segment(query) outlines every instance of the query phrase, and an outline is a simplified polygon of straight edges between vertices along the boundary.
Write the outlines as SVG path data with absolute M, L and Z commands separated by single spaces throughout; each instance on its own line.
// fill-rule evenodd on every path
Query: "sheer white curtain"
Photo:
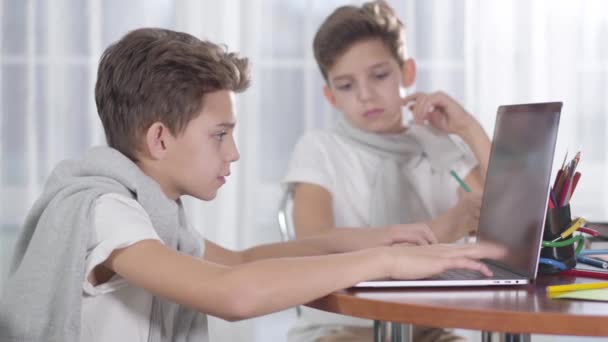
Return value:
M 472 75 L 473 96 L 470 105 L 490 129 L 496 105 L 507 103 L 560 100 L 564 102 L 554 166 L 560 164 L 568 150 L 570 159 L 578 149 L 582 151 L 581 171 L 583 176 L 572 203 L 573 212 L 594 221 L 608 221 L 608 153 L 606 135 L 608 128 L 608 51 L 605 38 L 608 33 L 608 4 L 604 1 L 534 1 L 480 1 L 469 7 L 468 13 L 472 23 L 470 34 L 476 44 L 471 50 L 475 63 Z
M 408 1 L 406 17 L 412 51 L 421 68 L 417 88 L 424 91 L 444 90 L 456 97 L 479 119 L 490 134 L 492 134 L 496 109 L 501 104 L 554 101 L 564 101 L 554 169 L 561 163 L 568 150 L 570 158 L 578 149 L 582 151 L 583 158 L 580 167 L 583 177 L 572 202 L 573 211 L 593 221 L 608 221 L 608 182 L 604 179 L 608 171 L 606 141 L 608 102 L 608 52 L 604 38 L 608 32 L 608 3 L 599 0 L 578 1 L 520 0 L 508 1 L 492 0 L 488 1 L 474 0 L 450 1 L 433 0 L 429 1 Z
M 86 147 L 103 142 L 103 133 L 95 109 L 93 94 L 97 61 L 103 48 L 128 30 L 142 25 L 173 26 L 173 4 L 169 1 L 133 1 L 126 3 L 115 0 L 106 1 L 94 0 L 85 1 L 75 0 L 48 1 L 42 0 L 13 1 L 0 1 L 0 190 L 0 265 L 4 266 L 9 254 L 16 229 L 22 222 L 28 209 L 38 195 L 45 179 L 52 168 L 60 159 L 79 156 Z
M 253 62 L 253 81 L 251 89 L 238 97 L 238 122 L 237 137 L 242 157 L 233 169 L 233 175 L 214 203 L 186 200 L 192 222 L 209 238 L 233 249 L 280 239 L 274 213 L 280 194 L 279 181 L 284 173 L 290 153 L 298 137 L 308 129 L 328 126 L 334 114 L 321 95 L 322 80 L 312 57 L 312 36 L 320 23 L 336 6 L 363 1 L 335 0 L 225 0 L 139 0 L 131 1 L 107 0 L 0 0 L 0 268 L 6 262 L 15 232 L 54 164 L 65 158 L 78 156 L 90 145 L 103 143 L 103 133 L 95 112 L 93 89 L 98 58 L 105 47 L 131 29 L 140 26 L 157 26 L 181 30 L 228 45 L 231 50 L 239 50 Z M 608 34 L 608 4 L 601 0 L 574 1 L 558 0 L 391 0 L 408 28 L 408 46 L 420 69 L 415 89 L 425 91 L 444 90 L 459 100 L 480 119 L 486 129 L 491 133 L 497 106 L 508 103 L 561 100 L 565 102 L 556 159 L 560 163 L 567 148 L 571 154 L 580 148 L 584 152 L 580 167 L 584 175 L 573 199 L 573 211 L 594 221 L 608 220 L 608 198 L 606 132 L 608 128 L 608 49 L 604 39 Z M 290 313 L 281 313 L 235 325 L 221 324 L 217 334 L 223 340 L 281 340 L 293 318 Z

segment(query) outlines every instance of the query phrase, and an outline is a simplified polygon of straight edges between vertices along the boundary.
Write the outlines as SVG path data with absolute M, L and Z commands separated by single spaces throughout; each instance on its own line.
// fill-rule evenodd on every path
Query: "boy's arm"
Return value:
M 356 229 L 348 228 L 332 229 L 327 232 L 304 238 L 286 242 L 266 244 L 254 247 L 241 251 L 232 251 L 224 248 L 210 241 L 205 240 L 205 252 L 204 259 L 224 265 L 236 265 L 259 260 L 275 258 L 314 256 L 350 252 L 363 249 L 406 243 L 420 245 L 426 245 L 438 242 L 427 225 L 418 224 L 412 226 L 408 229 Z
M 258 260 L 273 258 L 311 256 L 350 252 L 361 249 L 405 243 L 420 245 L 432 244 L 438 241 L 429 226 L 423 223 L 406 225 L 398 225 L 380 228 L 369 229 L 347 228 L 335 228 L 331 211 L 331 199 L 327 191 L 317 185 L 299 184 L 295 186 L 295 195 L 294 221 L 298 229 L 303 226 L 306 230 L 303 234 L 298 230 L 298 239 L 282 243 L 267 244 L 250 248 L 240 252 L 230 251 L 209 241 L 205 240 L 205 259 L 225 265 L 235 265 Z
M 476 229 L 479 217 L 479 210 L 481 203 L 480 192 L 473 186 L 473 193 L 463 195 L 457 205 L 442 215 L 428 222 L 420 223 L 395 225 L 384 228 L 337 228 L 333 222 L 331 194 L 321 186 L 305 183 L 299 183 L 294 188 L 294 222 L 298 238 L 324 235 L 328 236 L 344 234 L 343 240 L 351 236 L 359 236 L 366 242 L 377 241 L 383 236 L 388 236 L 406 232 L 426 226 L 430 228 L 437 241 L 442 243 L 453 242 L 466 235 L 472 230 Z
M 465 182 L 473 192 L 478 192 L 482 194 L 485 181 L 485 177 L 482 176 L 481 168 L 478 164 L 478 166 L 474 168 L 468 173 L 464 179 Z M 465 195 L 466 191 L 461 188 L 460 187 L 458 191 L 460 199 Z
M 481 205 L 481 192 L 474 191 L 470 193 L 464 193 L 456 205 L 432 220 L 429 224 L 437 236 L 441 236 L 440 241 L 444 243 L 454 242 L 463 237 L 477 230 L 479 223 L 479 217 Z
M 482 272 L 488 275 L 492 274 L 483 264 L 475 261 L 482 258 L 501 258 L 505 252 L 499 248 L 485 245 L 452 246 L 439 245 L 408 247 L 382 247 L 347 253 L 313 257 L 269 259 L 231 267 L 221 265 L 180 253 L 155 240 L 144 240 L 128 247 L 114 251 L 104 263 L 106 267 L 120 275 L 130 283 L 154 294 L 205 313 L 229 320 L 244 319 L 266 314 L 302 304 L 340 289 L 349 287 L 361 281 L 384 278 L 407 279 L 425 278 L 451 268 L 466 268 Z
M 473 168 L 465 178 L 465 182 L 470 186 L 473 191 L 478 191 L 482 192 L 485 181 L 485 176 L 487 172 L 491 146 L 491 140 L 483 128 L 478 121 L 474 119 L 472 115 L 468 114 L 470 118 L 469 124 L 465 130 L 459 134 L 459 135 L 471 149 L 476 158 L 479 163 L 477 167 Z
M 331 193 L 323 187 L 315 184 L 305 183 L 297 183 L 293 188 L 293 220 L 298 238 L 303 238 L 328 233 L 335 228 L 332 199 Z
M 429 230 L 428 224 L 424 222 L 409 224 L 400 224 L 383 227 L 364 228 L 336 227 L 333 215 L 333 207 L 331 194 L 324 188 L 318 185 L 307 183 L 297 183 L 293 189 L 294 203 L 293 214 L 294 222 L 298 239 L 319 236 L 328 236 L 337 241 L 341 241 L 346 246 L 351 246 L 355 249 L 406 242 L 418 244 L 437 243 L 438 239 L 433 232 Z
M 467 124 L 465 129 L 457 134 L 468 144 L 479 163 L 477 172 L 479 172 L 481 177 L 480 181 L 484 181 L 486 172 L 487 172 L 491 146 L 491 140 L 481 125 L 471 114 L 467 113 Z
M 376 241 L 383 236 L 401 234 L 422 227 L 428 226 L 435 237 L 434 241 L 443 242 L 452 242 L 466 234 L 466 229 L 454 229 L 454 227 L 461 227 L 466 222 L 467 226 L 472 226 L 475 219 L 475 210 L 478 200 L 477 196 L 465 196 L 457 206 L 441 217 L 429 222 L 395 225 L 384 228 L 380 227 L 368 228 L 339 228 L 335 226 L 333 219 L 332 201 L 331 194 L 325 189 L 317 185 L 305 183 L 298 183 L 294 188 L 294 221 L 298 239 L 314 236 L 338 234 L 344 234 L 344 238 L 358 234 L 365 241 Z
M 448 95 L 442 92 L 426 93 L 419 92 L 406 96 L 403 100 L 403 104 L 409 107 L 412 111 L 414 119 L 417 124 L 429 124 L 438 129 L 447 133 L 459 135 L 471 149 L 479 163 L 478 167 L 466 176 L 465 181 L 470 182 L 474 189 L 478 184 L 481 188 L 485 180 L 485 176 L 487 171 L 490 151 L 491 147 L 491 140 L 479 122 L 458 103 Z

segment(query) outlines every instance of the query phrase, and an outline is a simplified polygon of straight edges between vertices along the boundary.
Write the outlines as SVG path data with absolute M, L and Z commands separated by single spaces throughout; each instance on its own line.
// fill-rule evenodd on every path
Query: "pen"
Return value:
M 563 285 L 553 285 L 547 287 L 547 292 L 549 295 L 559 293 L 574 291 L 583 290 L 595 289 L 608 288 L 608 282 L 594 282 L 592 283 L 582 283 Z
M 582 255 L 578 255 L 577 257 L 577 261 L 585 264 L 604 269 L 608 269 L 608 263 L 604 261 L 599 260 L 595 258 L 589 257 Z
M 466 192 L 471 192 L 471 190 L 469 186 L 462 180 L 454 170 L 450 170 L 450 173 L 459 184 L 464 190 Z
M 586 223 L 586 220 L 583 218 L 579 218 L 567 229 L 563 232 L 561 233 L 559 237 L 553 240 L 553 242 L 554 242 L 560 239 L 560 238 L 563 239 L 569 236 L 582 226 L 582 225 Z

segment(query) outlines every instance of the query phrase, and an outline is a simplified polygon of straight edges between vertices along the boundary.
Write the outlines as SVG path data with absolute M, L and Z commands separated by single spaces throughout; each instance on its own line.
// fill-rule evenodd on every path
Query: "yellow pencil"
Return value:
M 594 282 L 592 283 L 581 283 L 565 285 L 555 285 L 547 287 L 547 292 L 550 296 L 561 293 L 582 290 L 608 288 L 608 282 Z

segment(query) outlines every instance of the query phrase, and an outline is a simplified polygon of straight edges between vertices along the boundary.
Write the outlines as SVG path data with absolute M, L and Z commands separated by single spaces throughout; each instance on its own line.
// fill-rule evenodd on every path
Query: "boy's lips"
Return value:
M 217 177 L 218 181 L 220 181 L 223 185 L 226 181 L 226 178 L 231 175 L 229 171 L 228 173 L 222 176 Z
M 384 109 L 379 108 L 375 108 L 364 112 L 363 116 L 366 117 L 376 117 L 384 113 Z

